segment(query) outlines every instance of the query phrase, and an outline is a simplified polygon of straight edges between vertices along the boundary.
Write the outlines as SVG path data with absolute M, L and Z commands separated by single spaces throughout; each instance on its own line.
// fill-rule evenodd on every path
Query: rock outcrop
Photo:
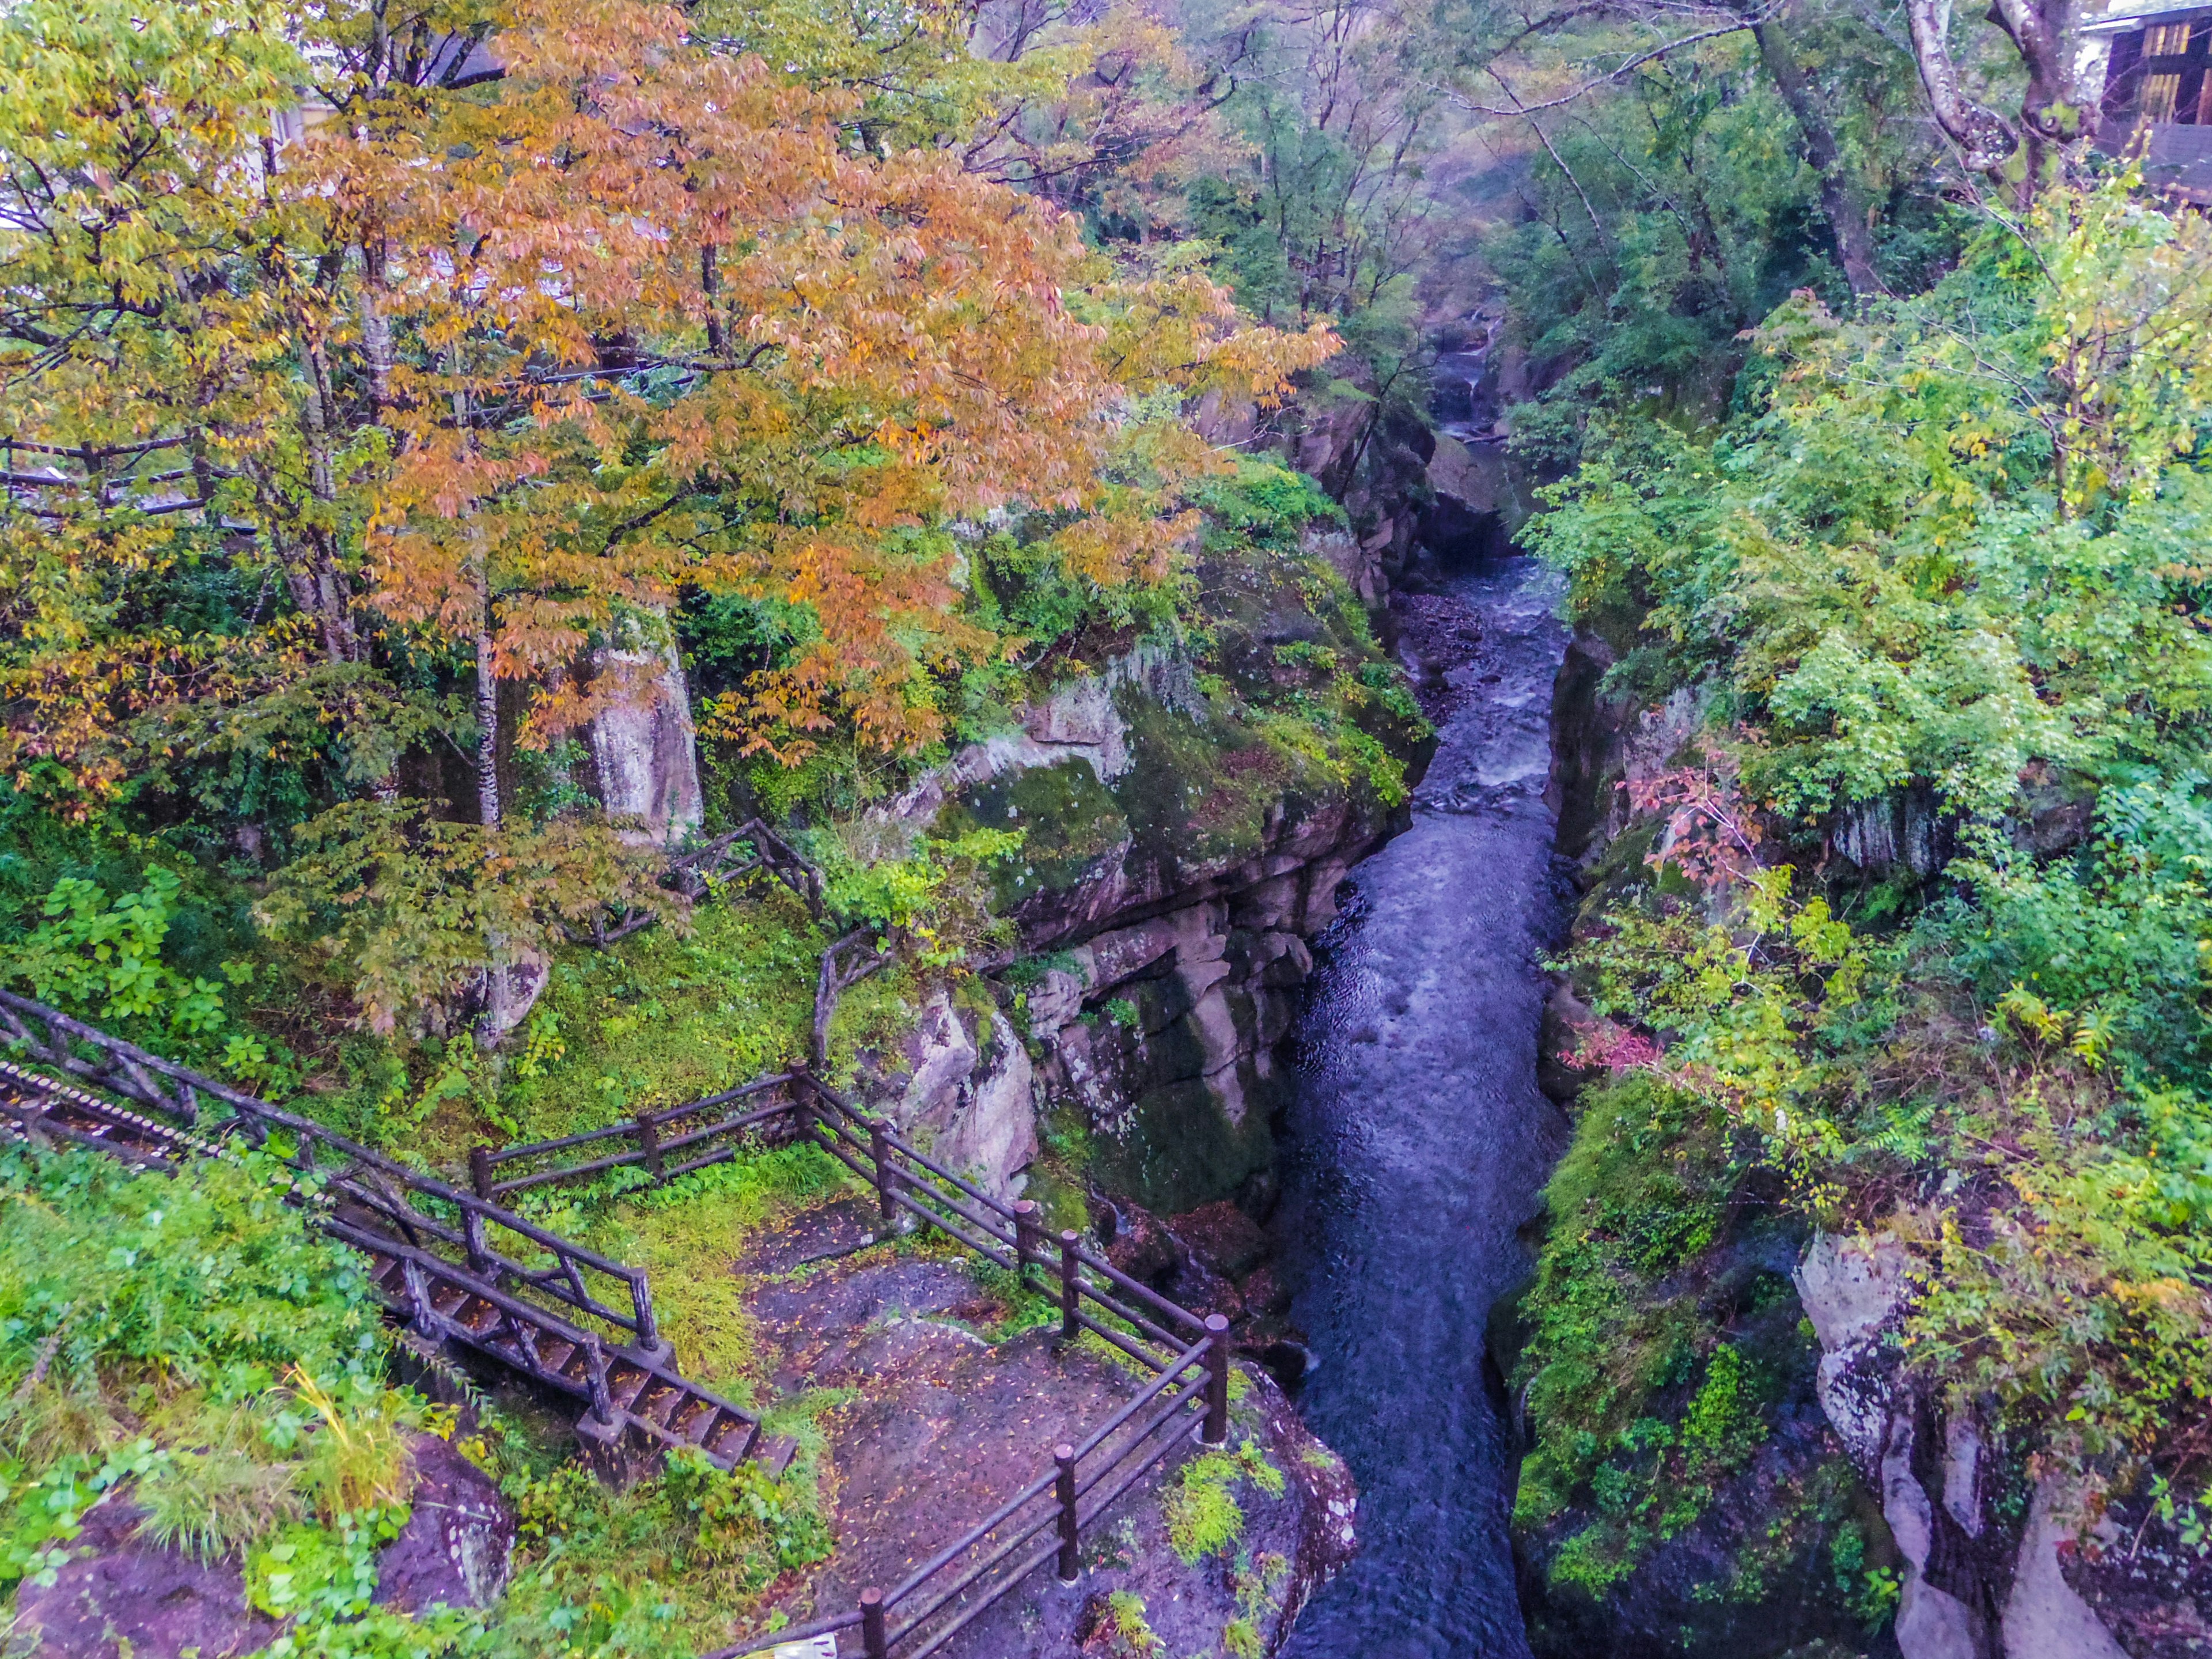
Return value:
M 1000 1325 L 1006 1311 L 959 1262 L 860 1248 L 878 1225 L 872 1200 L 837 1195 L 767 1237 L 736 1264 L 750 1309 L 773 1346 L 768 1363 L 779 1390 L 836 1389 L 846 1403 L 821 1419 L 834 1466 L 838 1557 L 803 1587 L 788 1578 L 769 1595 L 796 1621 L 847 1607 L 863 1587 L 893 1583 L 1048 1465 L 1054 1443 L 1078 1443 L 1134 1398 L 1147 1379 L 1094 1341 L 1060 1343 L 1055 1328 Z M 1244 1366 L 1232 1390 L 1230 1450 L 1239 1466 L 1221 1486 L 1237 1507 L 1236 1522 L 1201 1548 L 1171 1534 L 1177 1491 L 1202 1445 L 1170 1457 L 1083 1528 L 1079 1581 L 1063 1586 L 1049 1562 L 947 1644 L 956 1659 L 1114 1652 L 1084 1641 L 1097 1632 L 1100 1608 L 1143 1601 L 1145 1623 L 1171 1655 L 1276 1652 L 1305 1601 L 1351 1558 L 1357 1547 L 1357 1492 L 1343 1462 L 1314 1437 L 1266 1373 Z M 1153 1226 L 1160 1261 L 1174 1250 Z
M 507 1588 L 516 1534 L 516 1517 L 495 1482 L 446 1441 L 433 1436 L 417 1434 L 410 1443 L 415 1483 L 410 1495 L 410 1516 L 400 1533 L 380 1552 L 376 1602 L 414 1615 L 440 1604 L 453 1607 L 482 1607 L 493 1604 Z
M 204 1563 L 138 1535 L 143 1513 L 122 1495 L 112 1495 L 85 1514 L 70 1559 L 57 1571 L 50 1585 L 27 1578 L 17 1591 L 15 1622 L 4 1650 L 9 1655 L 58 1659 L 234 1659 L 263 1650 L 282 1632 L 281 1623 L 248 1603 L 242 1572 L 234 1560 Z
M 204 1561 L 143 1535 L 143 1512 L 131 1502 L 126 1489 L 110 1495 L 82 1516 L 81 1530 L 50 1585 L 27 1579 L 16 1592 L 15 1624 L 0 1651 L 43 1659 L 238 1659 L 266 1648 L 285 1632 L 286 1624 L 250 1601 L 242 1564 L 234 1556 Z M 494 1482 L 443 1440 L 419 1434 L 410 1443 L 414 1474 L 408 1522 L 379 1553 L 376 1602 L 412 1614 L 438 1605 L 470 1608 L 491 1605 L 507 1587 L 516 1519 Z
M 2060 1481 L 2003 1468 L 1972 1416 L 1922 1396 L 1900 1375 L 1898 1335 L 1912 1294 L 1912 1260 L 1904 1246 L 1888 1236 L 1850 1238 L 1823 1235 L 1814 1240 L 1796 1273 L 1800 1299 L 1821 1346 L 1818 1386 L 1822 1407 L 1854 1464 L 1875 1493 L 1905 1568 L 1893 1631 L 1903 1659 L 2124 1659 L 2130 1651 L 2069 1579 L 2066 1562 L 2080 1554 L 2081 1515 Z M 2025 1520 L 2008 1513 L 2004 1492 L 2025 1483 L 2029 1498 Z
M 1139 646 L 1062 684 L 1002 732 L 965 746 L 878 814 L 879 828 L 957 833 L 979 827 L 1024 833 L 1019 856 L 999 868 L 994 908 L 1018 930 L 1018 957 L 1003 970 L 1004 1000 L 1031 1064 L 981 1012 L 932 1004 L 908 1043 L 899 1121 L 926 1128 L 1006 1193 L 1036 1145 L 1015 1103 L 1026 1085 L 1040 1112 L 1073 1107 L 1093 1131 L 1091 1174 L 1104 1188 L 1169 1215 L 1230 1198 L 1263 1215 L 1270 1201 L 1276 1058 L 1313 957 L 1308 940 L 1332 921 L 1345 873 L 1402 823 L 1403 806 L 1385 805 L 1362 775 L 1321 751 L 1322 730 L 1267 708 L 1291 684 L 1340 697 L 1350 672 L 1382 667 L 1353 596 L 1382 591 L 1382 570 L 1345 532 L 1310 526 L 1287 556 L 1214 574 L 1220 642 L 1209 664 L 1226 672 L 1202 686 L 1197 663 L 1168 648 Z M 1427 741 L 1408 703 L 1370 695 L 1363 680 L 1346 706 L 1360 755 L 1393 755 L 1418 774 Z
M 942 992 L 923 1006 L 904 1048 L 907 1071 L 890 1115 L 893 1127 L 943 1164 L 1001 1201 L 1018 1196 L 1038 1149 L 1032 1064 L 1018 1035 L 1001 1012 L 957 1008 Z
M 587 730 L 598 799 L 609 816 L 637 820 L 636 838 L 663 846 L 679 842 L 702 822 L 703 805 L 688 687 L 680 659 L 664 621 L 629 621 L 620 639 L 592 652 L 593 690 L 611 681 L 617 696 L 595 715 Z

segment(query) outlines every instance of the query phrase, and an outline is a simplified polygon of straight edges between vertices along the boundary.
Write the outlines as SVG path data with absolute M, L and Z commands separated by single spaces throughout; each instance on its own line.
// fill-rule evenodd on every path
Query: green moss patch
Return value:
M 1224 1553 L 1243 1538 L 1245 1517 L 1235 1494 L 1238 1486 L 1248 1482 L 1268 1497 L 1280 1497 L 1285 1490 L 1285 1476 L 1268 1461 L 1257 1442 L 1245 1440 L 1233 1450 L 1208 1451 L 1188 1463 L 1162 1500 L 1171 1546 L 1185 1565 L 1194 1565 L 1209 1556 Z
M 1720 1114 L 1646 1077 L 1636 1077 L 1588 1091 L 1574 1143 L 1547 1190 L 1552 1226 L 1520 1314 L 1527 1335 L 1515 1378 L 1525 1390 L 1534 1442 L 1523 1462 L 1515 1520 L 1524 1531 L 1540 1534 L 1553 1582 L 1599 1594 L 1704 1514 L 1720 1483 L 1746 1465 L 1768 1432 L 1772 1408 L 1811 1365 L 1789 1283 L 1758 1264 L 1765 1255 L 1743 1236 L 1746 1166 L 1734 1156 Z

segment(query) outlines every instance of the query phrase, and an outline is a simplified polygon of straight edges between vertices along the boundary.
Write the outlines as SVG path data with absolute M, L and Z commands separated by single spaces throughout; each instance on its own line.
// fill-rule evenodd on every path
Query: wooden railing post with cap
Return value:
M 492 1152 L 489 1147 L 480 1145 L 471 1147 L 469 1156 L 471 1183 L 477 1197 L 490 1202 L 494 1196 L 494 1178 L 492 1171 Z
M 665 1166 L 655 1123 L 650 1110 L 640 1109 L 635 1115 L 638 1141 L 647 1167 L 656 1184 L 665 1178 Z
M 1228 1435 L 1231 1352 L 1228 1318 L 1216 1312 L 1205 1318 L 1205 1328 L 1209 1340 L 1206 1355 L 1208 1370 L 1206 1419 L 1201 1431 L 1202 1441 L 1210 1445 L 1222 1445 Z
M 1079 1333 L 1079 1304 L 1081 1290 L 1079 1251 L 1080 1236 L 1077 1231 L 1069 1229 L 1060 1233 L 1060 1267 L 1062 1340 L 1073 1340 Z
M 1079 1579 L 1079 1529 L 1075 1453 L 1073 1446 L 1063 1443 L 1054 1448 L 1054 1457 L 1056 1468 L 1055 1491 L 1058 1505 L 1058 1528 L 1060 1542 L 1056 1572 L 1061 1583 L 1072 1585 Z
M 592 1417 L 601 1425 L 611 1425 L 615 1421 L 615 1413 L 608 1376 L 608 1363 L 604 1345 L 594 1333 L 587 1336 L 586 1354 L 586 1374 Z
M 897 1220 L 896 1187 L 897 1179 L 887 1128 L 881 1121 L 870 1121 L 869 1135 L 882 1223 L 886 1230 L 891 1229 Z
M 1030 1267 L 1042 1255 L 1042 1229 L 1037 1218 L 1037 1206 L 1033 1200 L 1021 1200 L 1012 1205 L 1015 1220 L 1017 1279 L 1027 1283 Z
M 884 1593 L 879 1588 L 869 1587 L 860 1592 L 859 1604 L 862 1624 L 863 1652 L 866 1659 L 889 1659 L 889 1644 Z

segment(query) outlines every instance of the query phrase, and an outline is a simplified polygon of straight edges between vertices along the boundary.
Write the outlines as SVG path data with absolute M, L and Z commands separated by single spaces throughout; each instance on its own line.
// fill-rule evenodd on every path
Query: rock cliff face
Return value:
M 2069 1581 L 2065 1561 L 2077 1556 L 2081 1517 L 2062 1481 L 2003 1467 L 2003 1448 L 1991 1443 L 1970 1412 L 1923 1397 L 1899 1376 L 1897 1335 L 1911 1294 L 1911 1260 L 1895 1238 L 1820 1237 L 1814 1239 L 1795 1277 L 1801 1301 L 1820 1342 L 1819 1396 L 1836 1433 L 1880 1504 L 1905 1565 L 1893 1635 L 1904 1659 L 2121 1659 L 2130 1651 Z M 2004 1498 L 2024 1486 L 2029 1498 L 2024 1517 Z
M 1306 597 L 1315 572 L 1334 569 L 1352 592 L 1381 592 L 1379 572 L 1343 532 L 1322 532 L 1236 605 L 1223 627 L 1229 676 L 1201 678 L 1190 659 L 1139 648 L 1064 684 L 1005 733 L 966 747 L 884 811 L 889 820 L 949 831 L 979 826 L 1026 831 L 1020 864 L 1000 875 L 997 906 L 1018 928 L 1020 958 L 1002 973 L 1006 1014 L 933 1005 L 909 1045 L 902 1114 L 963 1149 L 996 1190 L 1009 1192 L 1037 1143 L 1015 1120 L 1025 1085 L 1040 1112 L 1073 1107 L 1093 1133 L 1093 1176 L 1104 1188 L 1145 1208 L 1174 1214 L 1231 1198 L 1262 1214 L 1270 1200 L 1277 1047 L 1290 1027 L 1296 990 L 1313 964 L 1307 940 L 1335 918 L 1335 893 L 1347 870 L 1403 822 L 1363 773 L 1310 753 L 1315 727 L 1269 723 L 1240 692 L 1273 689 L 1295 674 L 1278 660 L 1381 664 L 1353 610 Z M 1370 728 L 1360 753 L 1425 761 L 1418 723 L 1377 703 L 1355 717 Z
M 1744 1556 L 1741 1540 L 1778 1528 L 1799 1468 L 1840 1455 L 1861 1486 L 1853 1501 L 1881 1518 L 1870 1530 L 1898 1583 L 1893 1620 L 1886 1632 L 1843 1637 L 1855 1650 L 1936 1659 L 2167 1659 L 2212 1651 L 2212 1576 L 2141 1495 L 2088 1517 L 2067 1486 L 1992 1434 L 1971 1408 L 1929 1396 L 1905 1375 L 1901 1333 L 1914 1291 L 1912 1255 L 1896 1237 L 1820 1236 L 1802 1243 L 1790 1281 L 1818 1346 L 1812 1385 L 1818 1418 L 1801 1423 L 1782 1410 L 1755 1464 L 1717 1497 L 1705 1516 L 1608 1594 L 1601 1608 L 1575 1611 L 1531 1577 L 1528 1592 L 1539 1652 L 1642 1652 L 1671 1621 L 1691 1651 L 1730 1651 L 1745 1658 L 1796 1651 L 1806 1637 L 1783 1615 L 1741 1626 L 1716 1593 Z M 1679 763 L 1701 723 L 1695 692 L 1680 689 L 1657 702 L 1607 680 L 1622 653 L 1601 620 L 1577 635 L 1562 672 L 1555 702 L 1551 803 L 1559 815 L 1559 848 L 1592 888 L 1644 855 L 1655 827 L 1633 817 L 1628 786 Z M 1948 831 L 1927 801 L 1903 796 L 1846 814 L 1831 831 L 1830 851 L 1869 872 L 1899 865 L 1923 875 L 1940 863 Z M 1570 985 L 1553 995 L 1544 1028 L 1547 1092 L 1568 1100 L 1588 1078 L 1559 1059 L 1594 1022 Z M 1769 1584 L 1770 1606 L 1802 1608 L 1827 1590 L 1809 1574 L 1802 1588 Z M 2062 799 L 2022 834 L 2068 834 Z M 1711 1274 L 1724 1279 L 1730 1242 L 1717 1243 Z
M 623 690 L 622 699 L 600 712 L 587 728 L 598 798 L 609 815 L 638 819 L 637 838 L 662 845 L 678 843 L 702 821 L 702 799 L 689 691 L 680 659 L 663 623 L 654 633 L 642 622 L 629 625 L 623 638 L 592 653 L 592 681 L 617 681 Z

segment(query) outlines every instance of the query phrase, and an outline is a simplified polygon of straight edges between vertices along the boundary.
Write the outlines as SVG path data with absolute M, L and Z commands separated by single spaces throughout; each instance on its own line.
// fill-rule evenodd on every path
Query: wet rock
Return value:
M 2160 1516 L 2145 1491 L 2118 1496 L 2085 1536 L 2061 1525 L 2051 1540 L 2051 1553 L 2064 1579 L 2130 1659 L 2197 1659 L 2212 1651 L 2212 1563 L 2179 1534 L 2176 1518 Z M 2041 1547 L 2032 1514 L 2029 1538 L 2023 1540 L 2023 1557 L 2031 1540 Z M 2032 1570 L 2024 1559 L 2020 1577 L 2026 1579 L 2043 1570 L 2040 1562 Z
M 48 1587 L 27 1579 L 16 1592 L 15 1625 L 0 1652 L 43 1659 L 235 1659 L 264 1650 L 283 1634 L 285 1626 L 247 1601 L 241 1562 L 232 1557 L 204 1563 L 142 1535 L 143 1512 L 118 1492 L 87 1512 L 68 1560 Z M 379 1553 L 376 1602 L 413 1615 L 435 1606 L 483 1607 L 496 1601 L 508 1582 L 515 1517 L 493 1481 L 442 1439 L 418 1434 L 410 1443 L 413 1468 L 409 1522 Z
M 926 1002 L 907 1038 L 904 1050 L 909 1076 L 891 1115 L 894 1126 L 902 1133 L 920 1125 L 939 1129 L 950 1121 L 961 1090 L 975 1069 L 979 1053 L 965 1024 L 942 991 Z
M 1167 1227 L 1194 1256 L 1218 1275 L 1239 1279 L 1256 1267 L 1269 1252 L 1267 1238 L 1258 1224 L 1231 1201 L 1222 1200 L 1170 1218 Z
M 989 1018 L 992 1040 L 988 1056 L 963 1087 L 960 1099 L 931 1149 L 938 1161 L 967 1177 L 994 1197 L 1006 1201 L 1016 1194 L 1016 1177 L 1034 1161 L 1038 1152 L 1031 1060 L 1019 1037 L 1002 1015 L 994 1011 Z
M 1620 790 L 1627 731 L 1635 714 L 1633 698 L 1603 690 L 1604 677 L 1617 658 L 1609 642 L 1595 634 L 1578 630 L 1570 641 L 1554 689 L 1552 714 L 1552 761 L 1545 799 L 1559 820 L 1554 844 L 1561 856 L 1583 860 L 1601 851 L 1626 822 L 1626 803 Z
M 1583 1050 L 1589 1038 L 1598 1031 L 1601 1023 L 1595 1014 L 1577 995 L 1571 983 L 1561 982 L 1545 1003 L 1540 1030 L 1537 1064 L 1538 1086 L 1547 1097 L 1562 1106 L 1572 1104 L 1582 1091 L 1603 1068 L 1595 1066 L 1577 1066 L 1571 1058 Z
M 1860 1239 L 1824 1233 L 1814 1240 L 1794 1276 L 1800 1300 L 1823 1351 L 1817 1374 L 1820 1402 L 1849 1457 L 1869 1478 L 1880 1466 L 1888 1446 L 1895 1357 L 1887 1342 L 1910 1291 L 1910 1255 L 1898 1241 L 1886 1234 Z
M 1346 531 L 1332 528 L 1310 527 L 1301 537 L 1305 550 L 1324 558 L 1365 605 L 1371 609 L 1380 605 L 1387 596 L 1389 583 L 1382 568 L 1380 546 L 1370 549 Z
M 2068 851 L 2085 840 L 2094 826 L 2096 792 L 2092 783 L 2066 776 L 2054 776 L 2039 765 L 2023 776 L 2020 799 L 2012 814 L 2011 836 L 2014 845 L 2039 858 L 2049 858 Z
M 1838 854 L 1863 871 L 1877 874 L 1901 864 L 1920 878 L 1934 874 L 1950 857 L 1953 833 L 1951 821 L 1940 811 L 1931 792 L 1915 789 L 1853 805 L 1843 812 L 1831 835 L 1831 844 Z
M 1108 1244 L 1107 1258 L 1120 1272 L 1156 1287 L 1174 1275 L 1183 1264 L 1184 1255 L 1173 1235 L 1152 1213 L 1134 1203 L 1124 1201 L 1112 1206 L 1118 1228 Z
M 1029 1054 L 1012 1024 L 995 1008 L 984 1015 L 962 1012 L 942 990 L 927 1000 L 903 1044 L 906 1075 L 890 1114 L 894 1127 L 919 1139 L 930 1156 L 1002 1201 L 1018 1194 L 1018 1176 L 1037 1156 L 1034 1070 Z
M 2055 1483 L 2048 1480 L 2038 1483 L 2002 1616 L 2002 1633 L 2005 1659 L 2129 1659 L 2129 1652 L 2067 1580 L 2058 1556 L 2061 1545 L 2073 1543 L 2076 1528 L 2061 1521 Z
M 410 1519 L 398 1535 L 379 1553 L 376 1602 L 416 1615 L 433 1607 L 483 1607 L 495 1601 L 507 1586 L 516 1532 L 516 1518 L 492 1480 L 447 1442 L 434 1436 L 418 1434 L 410 1442 L 415 1477 Z

